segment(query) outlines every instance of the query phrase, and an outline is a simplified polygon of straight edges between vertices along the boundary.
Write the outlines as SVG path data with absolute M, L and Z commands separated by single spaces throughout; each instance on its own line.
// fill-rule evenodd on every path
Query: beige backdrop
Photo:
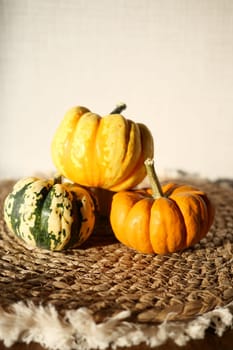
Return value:
M 0 122 L 0 177 L 30 176 L 36 172 L 54 171 L 50 153 L 50 145 L 53 134 L 65 111 L 72 106 L 81 104 L 101 114 L 107 114 L 118 101 L 125 101 L 128 106 L 125 116 L 134 120 L 146 123 L 151 129 L 155 139 L 157 168 L 159 173 L 172 169 L 181 169 L 210 178 L 225 177 L 233 177 L 232 141 L 233 137 L 233 0 L 103 0 L 0 0 L 0 103 L 1 107 Z

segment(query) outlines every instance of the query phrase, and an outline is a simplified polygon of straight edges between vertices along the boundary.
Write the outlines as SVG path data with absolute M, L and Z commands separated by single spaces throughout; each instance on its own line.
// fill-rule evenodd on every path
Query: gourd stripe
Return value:
M 43 206 L 41 212 L 41 219 L 40 217 L 41 222 L 40 227 L 41 227 L 40 231 L 40 235 L 41 236 L 37 237 L 37 242 L 39 246 L 46 249 L 50 249 L 51 243 L 51 236 L 48 231 L 48 222 L 51 211 L 51 204 L 54 192 L 54 188 L 51 188 L 46 197 L 44 201 Z
M 57 222 L 60 222 L 60 230 L 56 231 L 53 231 L 53 236 L 51 236 L 53 245 L 51 245 L 51 250 L 59 250 L 64 248 L 70 239 L 71 229 L 71 222 L 73 222 L 72 213 L 72 196 L 67 189 L 65 185 L 57 185 L 54 187 L 55 191 L 52 204 L 53 211 L 55 210 Z
M 20 189 L 16 192 L 13 192 L 9 197 L 9 199 L 8 204 L 12 199 L 13 203 L 11 213 L 8 213 L 9 219 L 10 217 L 12 229 L 18 237 L 23 237 L 23 233 L 20 230 L 20 225 L 21 215 L 19 215 L 19 211 L 21 206 L 24 204 L 25 198 L 25 193 L 27 189 L 31 184 L 32 183 L 29 183 L 24 186 L 24 187 Z
M 41 246 L 41 244 L 43 244 L 45 236 L 46 236 L 46 229 L 42 229 L 41 220 L 42 215 L 44 215 L 44 212 L 42 213 L 44 202 L 51 188 L 43 187 L 41 191 L 37 193 L 38 199 L 37 198 L 36 203 L 35 218 L 36 216 L 34 227 L 30 227 L 32 228 L 30 230 L 35 240 L 37 246 Z
M 79 244 L 80 240 L 83 237 L 79 237 L 81 227 L 83 218 L 81 211 L 82 203 L 80 199 L 78 197 L 76 193 L 72 191 L 72 193 L 71 191 L 73 197 L 72 202 L 72 210 L 71 214 L 74 220 L 73 221 L 71 227 L 71 232 L 69 241 L 67 243 L 64 248 L 67 248 L 72 247 Z
M 124 162 L 127 157 L 128 153 L 128 147 L 130 140 L 130 136 L 131 130 L 134 125 L 132 121 L 125 118 L 124 117 L 125 127 L 125 135 L 124 139 L 125 145 L 124 147 L 125 151 L 123 158 L 122 157 L 122 162 Z

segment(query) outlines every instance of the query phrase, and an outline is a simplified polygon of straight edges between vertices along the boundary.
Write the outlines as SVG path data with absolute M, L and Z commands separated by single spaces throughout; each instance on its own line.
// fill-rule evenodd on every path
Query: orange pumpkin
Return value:
M 144 124 L 132 122 L 119 113 L 127 106 L 121 105 L 108 115 L 103 117 L 91 112 L 86 107 L 75 107 L 68 111 L 57 130 L 52 141 L 52 159 L 59 173 L 74 182 L 84 186 L 104 188 L 113 191 L 125 190 L 134 187 L 141 182 L 146 175 L 144 164 L 145 159 L 153 156 L 154 151 L 153 138 L 148 128 Z
M 122 191 L 114 195 L 111 208 L 110 220 L 113 231 L 118 240 L 127 246 L 133 248 L 142 253 L 150 253 L 165 254 L 175 252 L 191 246 L 195 244 L 205 236 L 211 227 L 214 217 L 214 207 L 205 193 L 197 188 L 187 185 L 180 185 L 173 183 L 169 183 L 161 187 L 153 166 L 153 160 L 147 160 L 145 163 L 152 188 L 132 191 Z

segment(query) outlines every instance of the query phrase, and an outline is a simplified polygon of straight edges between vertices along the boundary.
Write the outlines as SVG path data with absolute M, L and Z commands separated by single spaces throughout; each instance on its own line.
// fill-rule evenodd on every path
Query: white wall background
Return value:
M 29 176 L 38 171 L 45 172 L 53 170 L 50 152 L 50 144 L 55 130 L 67 109 L 75 105 L 83 105 L 100 114 L 108 114 L 118 101 L 125 101 L 128 106 L 125 116 L 136 121 L 145 122 L 151 129 L 155 139 L 157 167 L 158 173 L 171 169 L 182 169 L 208 178 L 233 177 L 233 0 L 45 0 L 0 0 L 0 171 L 0 178 Z

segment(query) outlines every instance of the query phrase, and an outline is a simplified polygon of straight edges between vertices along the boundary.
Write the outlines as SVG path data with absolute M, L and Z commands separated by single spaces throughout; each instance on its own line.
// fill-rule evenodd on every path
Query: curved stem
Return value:
M 146 159 L 144 163 L 146 168 L 147 173 L 151 187 L 152 191 L 152 195 L 155 200 L 164 196 L 163 193 L 162 188 L 157 175 L 155 171 L 154 164 L 154 160 L 152 159 Z
M 124 110 L 125 110 L 127 106 L 126 105 L 125 103 L 119 103 L 110 114 L 119 114 Z

